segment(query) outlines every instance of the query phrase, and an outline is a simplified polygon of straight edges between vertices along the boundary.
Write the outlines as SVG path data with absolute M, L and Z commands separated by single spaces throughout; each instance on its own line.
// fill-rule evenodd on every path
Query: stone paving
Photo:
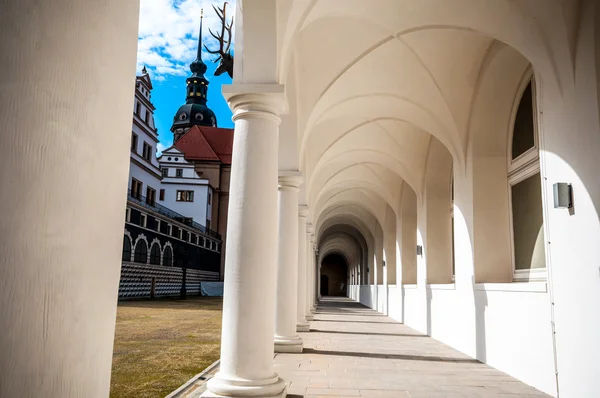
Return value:
M 503 373 L 477 361 L 439 342 L 349 299 L 341 298 L 323 298 L 318 308 L 309 333 L 301 333 L 305 349 L 302 354 L 277 354 L 274 361 L 276 372 L 288 382 L 288 398 L 347 397 L 431 398 L 444 397 L 544 397 L 548 396 Z

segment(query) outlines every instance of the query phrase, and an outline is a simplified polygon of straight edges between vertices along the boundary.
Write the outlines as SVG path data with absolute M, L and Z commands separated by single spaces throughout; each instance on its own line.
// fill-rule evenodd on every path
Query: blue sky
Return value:
M 158 129 L 160 142 L 158 149 L 159 151 L 173 144 L 170 129 L 175 112 L 185 101 L 185 78 L 191 74 L 189 65 L 196 57 L 200 10 L 204 8 L 203 42 L 211 49 L 218 48 L 217 41 L 210 36 L 208 29 L 220 32 L 220 21 L 211 5 L 222 6 L 223 0 L 141 0 L 140 17 L 140 25 L 138 37 L 137 72 L 141 74 L 141 69 L 146 65 L 153 83 L 152 101 L 156 108 L 155 115 L 155 122 Z M 203 50 L 203 59 L 209 68 L 205 76 L 209 81 L 208 106 L 216 113 L 219 127 L 233 127 L 230 110 L 221 94 L 221 84 L 230 84 L 231 80 L 227 74 L 216 77 L 213 74 L 218 63 L 211 62 L 217 57 Z M 235 14 L 235 0 L 229 0 L 227 7 L 228 21 Z

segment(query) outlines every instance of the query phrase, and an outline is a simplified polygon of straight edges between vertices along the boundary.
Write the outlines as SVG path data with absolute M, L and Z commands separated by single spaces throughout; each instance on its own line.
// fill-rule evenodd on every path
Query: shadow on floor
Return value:
M 341 323 L 359 323 L 380 324 L 392 324 L 397 325 L 400 323 L 396 322 L 391 322 L 363 321 L 359 321 L 341 320 L 337 320 L 317 319 L 315 317 L 314 321 L 336 323 L 340 322 Z
M 334 315 L 355 316 L 359 316 L 378 317 L 386 317 L 385 315 L 381 314 L 371 314 L 353 311 L 352 311 L 326 312 L 316 311 L 315 314 L 318 315 Z
M 333 334 L 341 334 L 360 335 L 383 336 L 389 336 L 412 337 L 430 337 L 426 335 L 411 334 L 407 334 L 397 333 L 399 334 L 391 333 L 381 333 L 359 332 L 336 331 L 314 329 L 310 329 L 310 332 L 328 333 Z
M 463 358 L 430 357 L 428 356 L 394 354 L 381 354 L 373 353 L 355 352 L 333 351 L 327 351 L 308 348 L 304 348 L 303 354 L 313 354 L 324 355 L 341 356 L 354 357 L 375 358 L 384 359 L 405 360 L 418 361 L 441 362 L 467 363 L 480 364 L 481 362 L 475 359 Z

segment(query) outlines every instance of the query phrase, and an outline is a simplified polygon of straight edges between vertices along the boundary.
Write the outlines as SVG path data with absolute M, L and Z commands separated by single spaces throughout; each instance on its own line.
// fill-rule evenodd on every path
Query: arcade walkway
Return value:
M 392 398 L 481 397 L 548 397 L 542 393 L 429 337 L 420 334 L 389 318 L 346 298 L 322 298 L 312 323 L 310 333 L 301 333 L 305 349 L 303 354 L 277 354 L 275 358 L 275 371 L 288 382 L 288 398 L 313 397 L 388 397 Z

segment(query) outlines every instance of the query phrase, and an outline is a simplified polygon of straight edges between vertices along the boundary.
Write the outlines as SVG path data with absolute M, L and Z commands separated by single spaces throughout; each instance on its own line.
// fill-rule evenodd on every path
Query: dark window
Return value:
M 153 230 L 156 230 L 156 220 L 153 216 L 149 215 L 147 217 L 146 224 L 146 228 Z
M 168 173 L 169 169 L 167 168 L 162 168 L 161 171 L 163 177 L 168 177 Z
M 141 112 L 141 105 L 138 101 L 136 104 L 136 114 L 139 116 Z
M 176 199 L 178 201 L 189 202 L 193 202 L 194 200 L 194 191 L 179 191 L 178 189 Z
M 150 264 L 156 265 L 160 265 L 160 257 L 161 255 L 158 243 L 154 243 L 151 248 L 150 255 Z
M 132 132 L 131 145 L 131 151 L 136 152 L 137 154 L 138 137 L 136 134 Z
M 160 201 L 164 201 L 165 199 L 165 189 L 160 189 L 159 194 L 159 199 Z
M 181 239 L 185 241 L 188 241 L 189 237 L 189 236 L 188 232 L 184 230 L 182 233 L 182 235 Z
M 183 177 L 183 169 L 176 169 L 176 177 Z
M 515 159 L 535 146 L 534 133 L 533 102 L 532 83 L 530 82 L 523 94 L 521 99 L 515 120 L 512 143 L 512 159 Z
M 144 142 L 143 145 L 143 152 L 142 156 L 147 160 L 150 161 L 152 156 L 152 146 L 150 145 L 146 142 Z
M 146 124 L 150 125 L 149 124 L 150 114 L 148 110 L 147 110 L 145 114 L 145 120 Z
M 131 246 L 131 242 L 128 236 L 124 235 L 123 245 L 122 256 L 122 261 L 131 261 L 131 252 L 132 248 Z
M 166 266 L 172 266 L 173 262 L 173 256 L 172 251 L 170 246 L 166 246 L 164 250 L 163 261 L 163 265 Z
M 161 222 L 160 225 L 160 232 L 164 234 L 168 234 L 169 231 L 168 230 L 169 226 L 168 223 L 164 222 Z
M 150 187 L 147 187 L 146 194 L 146 203 L 153 205 L 155 204 L 156 196 L 156 190 Z
M 515 262 L 515 270 L 545 268 L 544 236 L 543 225 L 543 214 L 541 190 L 541 181 L 540 174 L 538 173 L 516 184 L 511 187 L 513 222 Z
M 140 240 L 136 243 L 134 257 L 134 261 L 140 263 L 147 263 L 147 246 L 145 241 L 144 240 Z
M 171 236 L 178 238 L 179 238 L 180 230 L 178 226 L 173 225 L 171 229 Z
M 131 190 L 131 194 L 134 198 L 140 199 L 142 192 L 143 183 L 134 178 L 132 178 Z

